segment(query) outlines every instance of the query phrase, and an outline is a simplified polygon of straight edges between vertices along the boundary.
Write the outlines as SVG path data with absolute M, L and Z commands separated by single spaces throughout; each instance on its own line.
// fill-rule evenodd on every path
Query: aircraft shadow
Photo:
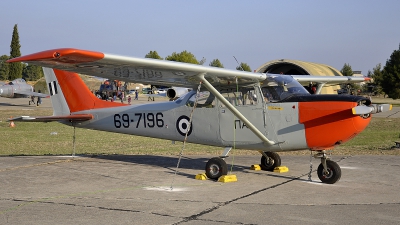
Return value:
M 144 155 L 98 155 L 96 156 L 86 156 L 89 157 L 108 160 L 118 161 L 126 163 L 138 164 L 143 165 L 155 166 L 169 169 L 170 168 L 175 169 L 178 162 L 178 157 L 166 156 Z M 189 157 L 181 157 L 179 168 L 190 169 L 204 169 L 205 164 L 208 160 L 208 158 L 199 158 L 193 159 Z
M 106 155 L 86 156 L 84 155 L 80 157 L 88 157 L 109 160 L 117 161 L 127 163 L 152 166 L 159 167 L 167 169 L 169 173 L 174 174 L 178 161 L 178 157 L 168 156 L 144 155 Z M 203 174 L 207 161 L 214 156 L 212 156 L 205 158 L 191 158 L 187 156 L 182 156 L 179 166 L 177 175 L 184 176 L 192 179 L 195 174 L 184 173 L 181 169 L 186 169 L 199 170 Z M 291 176 L 277 175 L 267 171 L 260 171 L 256 173 L 250 170 L 250 166 L 246 165 L 234 164 L 232 168 L 233 173 L 238 172 L 256 174 L 263 176 L 271 176 L 278 177 L 286 179 L 292 179 L 295 177 Z M 231 165 L 228 159 L 227 163 L 229 172 L 231 169 Z M 302 180 L 299 176 L 298 180 Z

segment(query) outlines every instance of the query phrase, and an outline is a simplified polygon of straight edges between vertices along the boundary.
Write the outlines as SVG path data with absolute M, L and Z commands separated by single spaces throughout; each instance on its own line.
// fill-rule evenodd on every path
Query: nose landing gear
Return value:
M 341 177 L 341 171 L 340 167 L 336 162 L 332 161 L 328 158 L 327 157 L 325 151 L 321 151 L 315 155 L 314 154 L 314 158 L 321 158 L 321 163 L 318 167 L 317 172 L 317 174 L 322 183 L 331 184 L 333 184 L 337 182 Z

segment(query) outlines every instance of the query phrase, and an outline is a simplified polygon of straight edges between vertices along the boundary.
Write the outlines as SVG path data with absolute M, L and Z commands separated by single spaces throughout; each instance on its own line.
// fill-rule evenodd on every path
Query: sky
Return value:
M 14 24 L 18 24 L 18 29 L 22 55 L 51 49 L 68 47 L 102 52 L 111 54 L 143 58 L 149 51 L 157 51 L 161 57 L 186 50 L 194 54 L 199 61 L 204 57 L 206 66 L 214 59 L 219 59 L 227 69 L 235 69 L 237 65 L 234 56 L 240 62 L 245 62 L 254 70 L 269 61 L 279 59 L 288 59 L 306 61 L 330 65 L 339 70 L 347 63 L 352 67 L 353 71 L 361 71 L 365 75 L 380 62 L 383 66 L 394 50 L 400 49 L 400 1 L 396 0 L 375 1 L 367 0 L 339 0 L 335 1 L 301 0 L 272 1 L 268 0 L 250 0 L 246 1 L 226 0 L 213 1 L 209 0 L 196 1 L 174 0 L 167 1 L 103 0 L 71 0 L 65 1 L 43 0 L 33 1 L 13 0 L 2 2 L 0 6 L 0 55 L 9 55 Z

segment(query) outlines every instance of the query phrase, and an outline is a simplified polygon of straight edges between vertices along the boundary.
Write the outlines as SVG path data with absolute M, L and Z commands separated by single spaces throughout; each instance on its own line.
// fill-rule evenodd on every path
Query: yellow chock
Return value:
M 203 174 L 197 174 L 195 177 L 196 180 L 207 180 L 207 177 L 205 173 L 201 173 Z
M 273 172 L 280 173 L 284 173 L 289 171 L 288 167 L 284 166 L 279 166 L 281 167 L 275 167 Z
M 219 182 L 227 183 L 228 182 L 236 182 L 237 180 L 237 179 L 236 175 L 232 175 L 233 174 L 229 175 L 224 175 L 219 178 L 218 181 Z
M 252 165 L 251 165 L 250 169 L 253 170 L 261 170 L 261 169 L 260 165 L 256 164 Z

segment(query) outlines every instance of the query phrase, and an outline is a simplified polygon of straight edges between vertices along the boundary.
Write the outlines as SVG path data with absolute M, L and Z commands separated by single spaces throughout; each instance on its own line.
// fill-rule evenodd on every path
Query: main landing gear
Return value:
M 206 174 L 206 176 L 210 179 L 218 180 L 218 178 L 224 175 L 227 175 L 228 169 L 227 170 L 227 165 L 224 159 L 219 157 L 216 157 L 212 158 L 207 162 L 205 170 Z
M 228 169 L 227 170 L 227 165 L 224 159 L 227 155 L 231 148 L 227 147 L 223 155 L 224 156 L 211 158 L 207 163 L 205 168 L 206 176 L 210 179 L 218 180 L 220 176 L 227 175 Z M 261 155 L 262 153 L 260 168 L 261 166 L 262 170 L 269 171 L 273 171 L 275 167 L 279 167 L 281 164 L 281 159 L 279 155 L 277 153 L 273 152 L 264 152 L 260 151 Z
M 317 172 L 318 176 L 322 183 L 333 184 L 337 182 L 341 177 L 341 170 L 339 165 L 335 162 L 330 160 L 326 155 L 325 151 L 321 151 L 314 155 L 314 158 L 321 158 L 321 163 L 318 167 Z M 228 170 L 227 165 L 224 159 L 230 150 L 227 147 L 223 155 L 224 156 L 211 158 L 207 163 L 205 168 L 206 176 L 210 179 L 218 180 L 218 178 L 224 175 L 227 175 Z M 262 154 L 260 166 L 262 170 L 269 171 L 273 171 L 275 167 L 281 166 L 281 159 L 278 153 L 265 151 L 267 152 L 260 151 L 261 155 Z
M 321 163 L 318 167 L 317 172 L 318 176 L 322 183 L 331 184 L 333 184 L 337 182 L 341 177 L 341 171 L 340 167 L 336 162 L 332 161 L 328 158 L 327 157 L 325 151 L 321 151 L 315 155 L 314 154 L 314 158 L 321 158 Z
M 228 170 L 227 165 L 224 159 L 225 158 L 226 158 L 232 148 L 233 147 L 226 147 L 222 155 L 223 156 L 211 158 L 207 163 L 205 169 L 206 175 L 209 179 L 218 180 L 220 176 L 227 175 Z
M 281 159 L 279 155 L 277 153 L 273 152 L 268 152 L 259 151 L 262 155 L 261 159 L 261 163 L 260 166 L 262 170 L 269 171 L 273 171 L 275 167 L 279 167 L 281 164 Z

